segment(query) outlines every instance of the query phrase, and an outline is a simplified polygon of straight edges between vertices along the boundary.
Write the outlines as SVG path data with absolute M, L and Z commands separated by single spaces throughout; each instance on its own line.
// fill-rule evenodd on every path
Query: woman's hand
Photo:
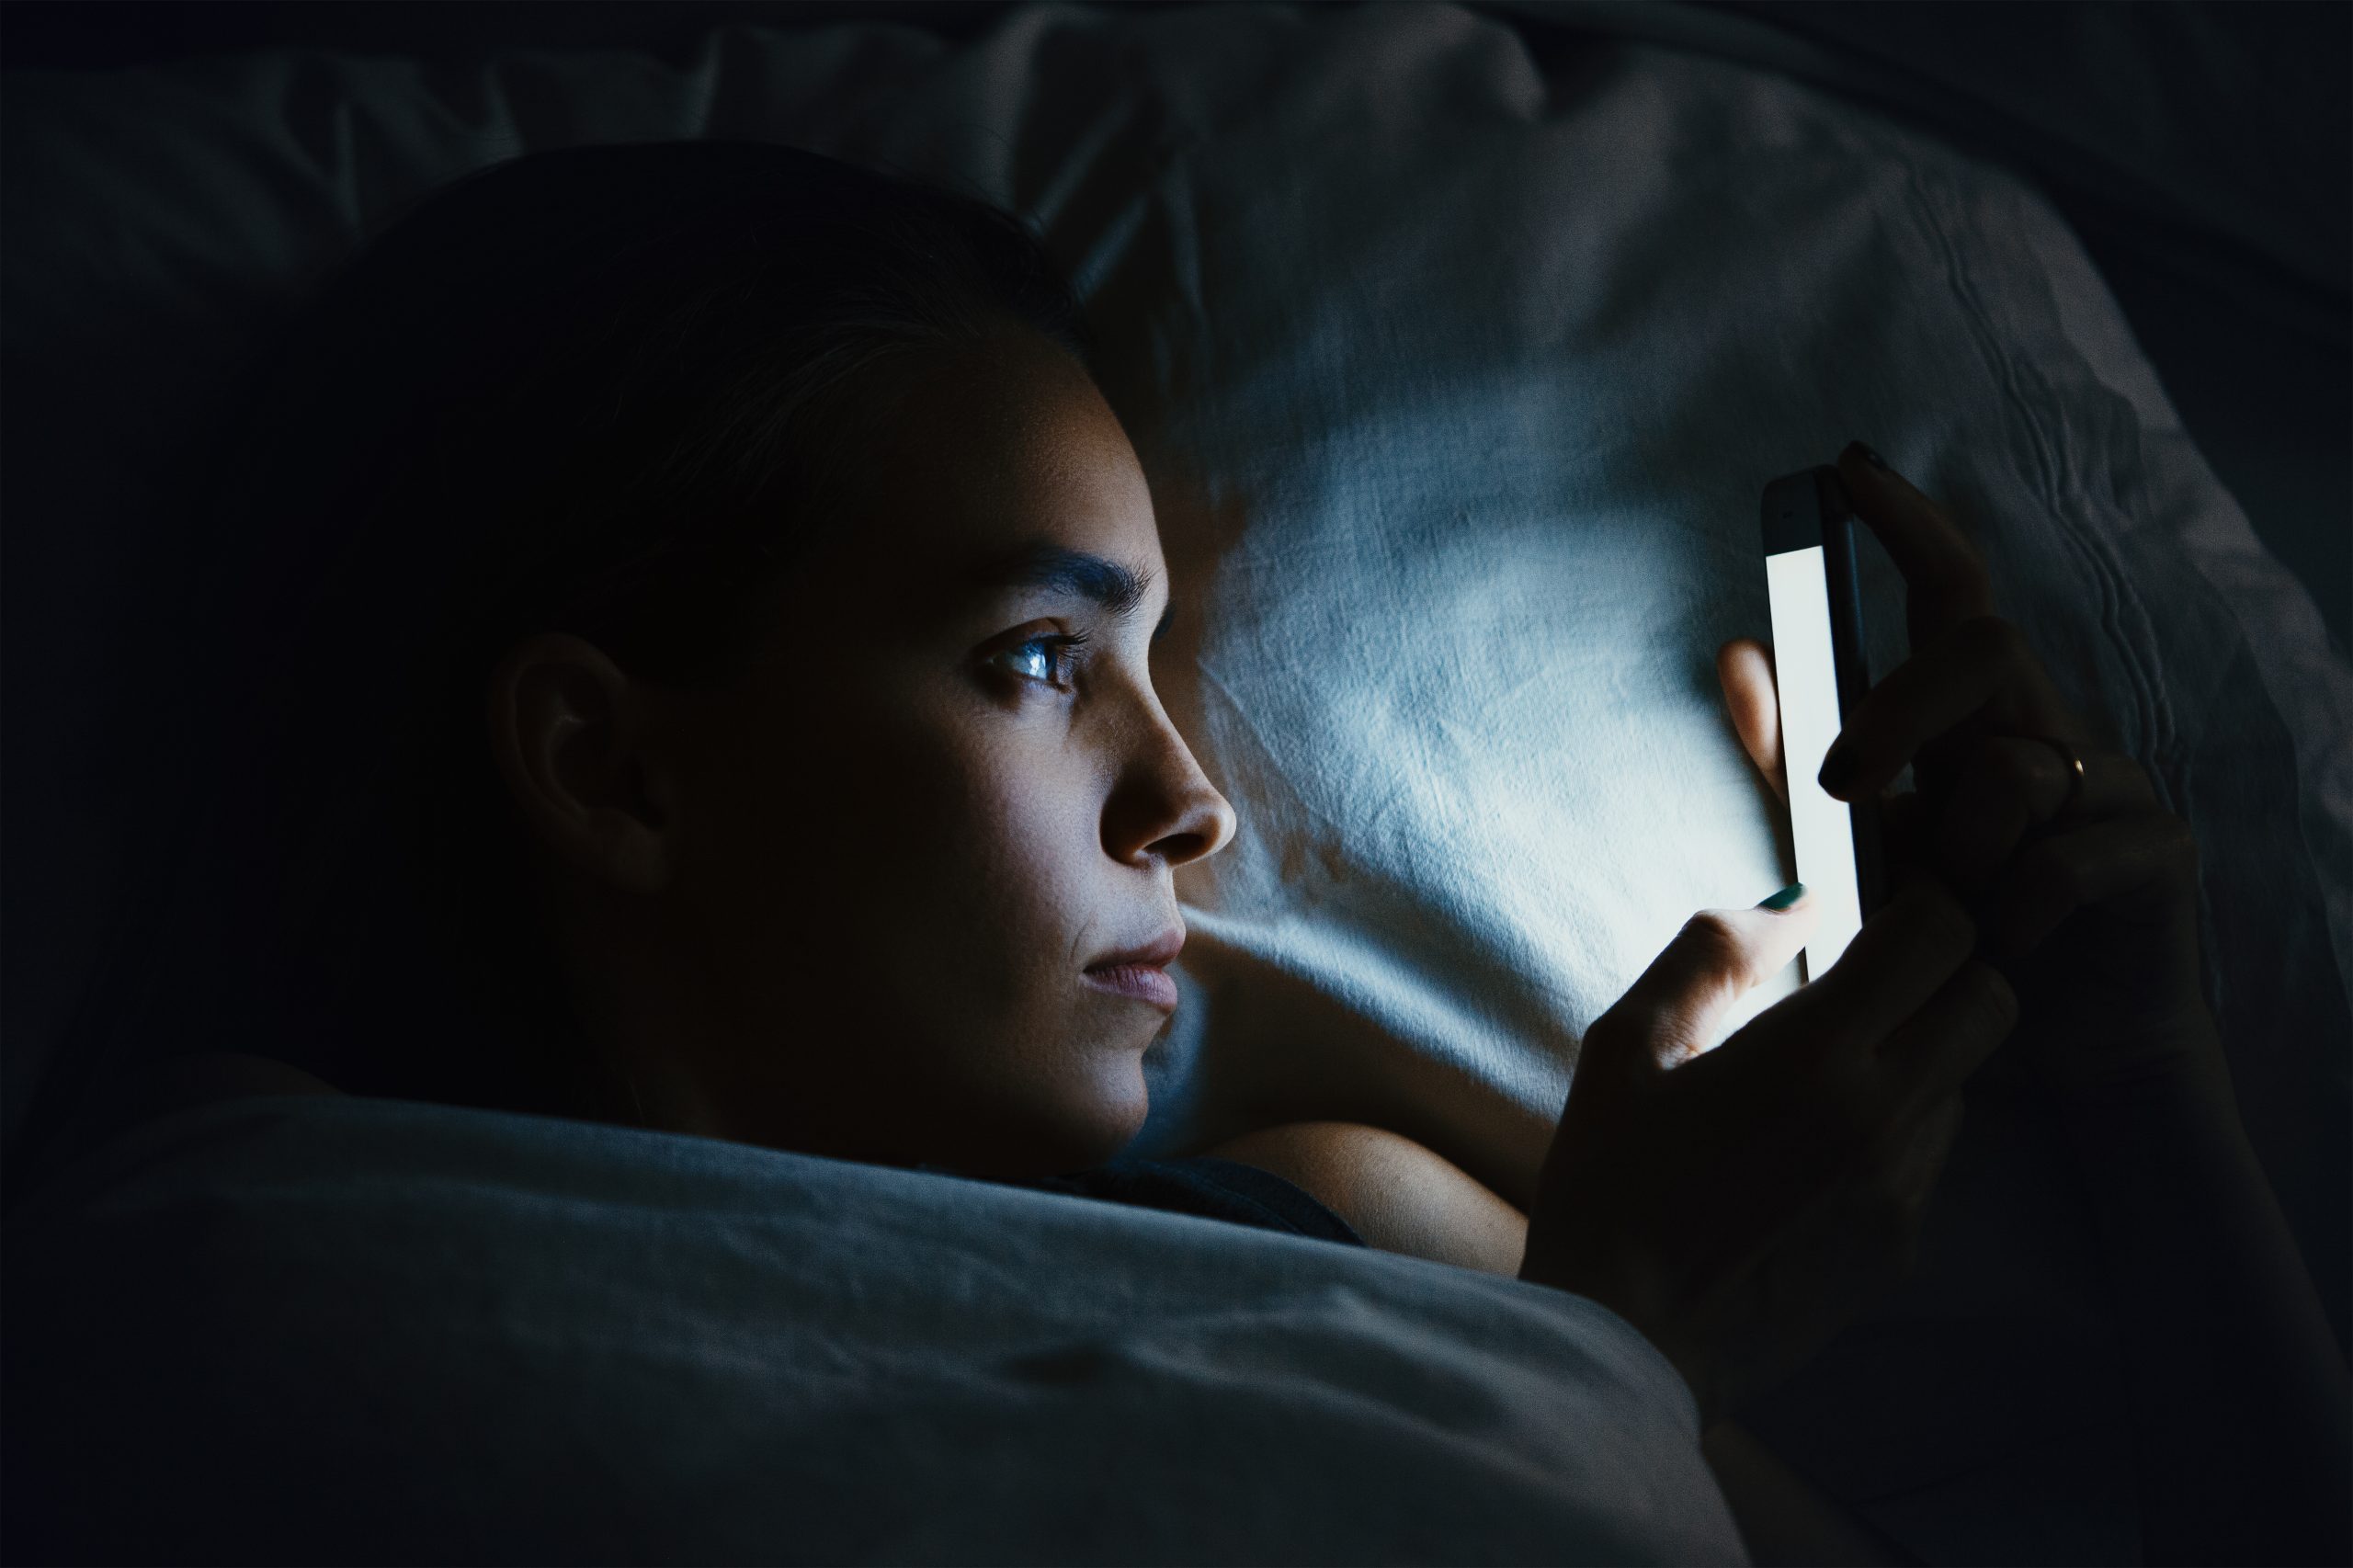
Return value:
M 1870 919 L 1831 973 L 1763 1012 L 1712 1050 L 1703 1049 L 1725 1006 L 1793 959 L 1819 921 L 1815 906 L 1702 911 L 1586 1034 L 1564 1112 L 1540 1175 L 1519 1277 L 1592 1298 L 1625 1317 L 1677 1365 L 1694 1392 L 1703 1429 L 1800 1366 L 1907 1267 L 1924 1207 L 1959 1124 L 1958 1086 L 2009 1031 L 2017 1005 L 2005 980 L 1970 957 L 1977 934 L 1962 905 L 1931 878 L 1920 877 Z
M 2158 805 L 2147 776 L 2131 758 L 2104 750 L 2063 699 L 2014 624 L 1996 617 L 1983 558 L 1941 507 L 1855 444 L 1837 464 L 1857 515 L 1881 541 L 1907 582 L 1911 657 L 1879 682 L 1852 714 L 1821 769 L 1821 787 L 1841 801 L 1870 799 L 1911 764 L 1917 791 L 1888 800 L 1884 819 L 1895 870 L 1930 869 L 1960 892 L 1986 936 L 1985 955 L 2012 982 L 2021 1003 L 2018 1040 L 2000 1062 L 2048 1091 L 2091 1100 L 2156 1074 L 2211 1074 L 2220 1065 L 2219 1039 L 2200 990 L 2196 909 L 2197 848 L 2186 824 Z M 1721 650 L 1718 667 L 1734 723 L 1751 756 L 1786 799 L 1769 654 L 1745 638 Z M 2083 760 L 2079 789 L 2064 753 Z

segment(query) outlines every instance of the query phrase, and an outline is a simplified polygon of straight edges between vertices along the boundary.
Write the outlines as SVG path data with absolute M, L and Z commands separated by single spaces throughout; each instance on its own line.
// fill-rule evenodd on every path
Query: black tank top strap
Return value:
M 1101 1165 L 1056 1176 L 1007 1184 L 1193 1214 L 1362 1247 L 1364 1241 L 1346 1221 L 1302 1188 L 1282 1177 L 1245 1164 L 1215 1156 L 1193 1156 L 1165 1159 L 1118 1156 Z

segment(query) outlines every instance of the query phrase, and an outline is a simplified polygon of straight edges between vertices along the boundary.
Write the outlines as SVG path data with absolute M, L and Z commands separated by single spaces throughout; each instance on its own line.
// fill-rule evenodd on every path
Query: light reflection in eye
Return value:
M 1023 677 L 1068 690 L 1069 679 L 1055 679 L 1052 671 L 1074 672 L 1078 661 L 1074 652 L 1090 640 L 1086 633 L 1047 635 L 1029 639 L 1006 653 L 1017 661 L 1017 670 Z

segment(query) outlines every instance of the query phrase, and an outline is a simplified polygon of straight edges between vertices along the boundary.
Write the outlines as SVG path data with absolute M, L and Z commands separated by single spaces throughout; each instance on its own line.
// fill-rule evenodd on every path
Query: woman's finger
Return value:
M 1768 1289 L 1800 1289 L 1866 1300 L 1898 1281 L 1912 1267 L 1927 1207 L 1956 1139 L 1962 1112 L 1961 1096 L 1950 1093 L 1918 1116 L 1889 1123 L 1861 1146 L 1848 1173 L 1790 1221 L 1768 1263 Z
M 1779 1015 L 1805 1017 L 1805 1028 L 1833 1048 L 1859 1055 L 1876 1048 L 1926 1004 L 1970 958 L 1978 937 L 1972 915 L 1937 878 L 1920 875 L 1903 884 L 1880 911 L 1866 919 L 1855 938 L 1824 974 L 1758 1016 L 1741 1034 L 1756 1029 Z
M 1964 1110 L 1960 1093 L 1947 1093 L 1915 1116 L 1893 1121 L 1871 1144 L 1853 1182 L 1856 1206 L 1894 1275 L 1907 1273 L 1916 1255 L 1917 1240 L 1929 1200 L 1949 1156 Z
M 2187 824 L 2168 812 L 2153 811 L 2109 819 L 2044 838 L 2021 853 L 1996 884 L 1993 937 L 2009 957 L 2028 954 L 2072 915 L 2088 906 L 2106 906 L 2128 916 L 2135 908 L 2148 908 L 2152 926 L 2170 915 L 2173 895 L 2196 885 L 2199 849 Z
M 1976 717 L 2012 733 L 2032 733 L 2072 743 L 2080 728 L 2057 695 L 2017 626 L 1997 617 L 1969 619 L 1926 645 L 1871 688 L 1850 716 L 1822 766 L 1817 780 L 1834 798 L 1861 800 L 1887 786 L 1927 744 Z
M 1745 751 L 1778 797 L 1787 801 L 1774 664 L 1769 647 L 1755 638 L 1740 638 L 1725 642 L 1718 652 L 1717 667 L 1729 714 Z
M 2007 978 L 1991 964 L 1972 960 L 1960 967 L 1938 993 L 1880 1046 L 1874 1060 L 1881 1080 L 1878 1093 L 1893 1122 L 1900 1124 L 1956 1091 L 2015 1029 L 2019 1012 L 2018 996 Z
M 1716 1018 L 1734 1001 L 1789 964 L 1820 924 L 1821 907 L 1817 899 L 1802 894 L 1790 907 L 1699 910 L 1627 991 L 1586 1030 L 1580 1071 L 1590 1065 L 1616 1077 L 1635 1078 L 1649 1070 L 1671 1068 L 1700 1053 L 1714 1034 Z
M 2060 748 L 2040 740 L 1991 735 L 1978 740 L 1968 753 L 1938 820 L 1931 848 L 1938 868 L 1959 886 L 1974 893 L 1988 887 L 2031 828 L 2052 822 L 2065 806 L 2075 819 L 2097 820 L 2155 804 L 2146 774 L 2132 758 L 2107 754 L 2083 755 L 2083 782 L 2072 806 L 2067 805 L 2076 777 Z
M 1916 649 L 1969 619 L 1996 613 L 1989 579 L 1981 552 L 1940 506 L 1891 468 L 1873 463 L 1871 449 L 1858 440 L 1843 450 L 1836 463 L 1856 515 L 1880 540 L 1907 584 L 1907 622 L 1912 646 Z
M 1904 1139 L 1885 1176 L 1885 1185 L 1899 1204 L 1915 1232 L 1956 1140 L 1963 1114 L 1964 1101 L 1959 1092 L 1949 1092 L 1929 1106 Z

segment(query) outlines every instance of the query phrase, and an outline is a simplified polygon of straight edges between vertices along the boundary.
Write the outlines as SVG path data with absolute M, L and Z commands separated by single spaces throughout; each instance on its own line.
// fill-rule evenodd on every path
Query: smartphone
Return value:
M 1852 510 L 1836 467 L 1821 465 L 1771 481 L 1763 493 L 1762 527 L 1782 744 L 1798 879 L 1822 904 L 1822 918 L 1802 956 L 1806 983 L 1829 970 L 1887 894 L 1877 802 L 1843 803 L 1824 792 L 1815 780 L 1825 754 L 1870 685 L 1864 647 Z

